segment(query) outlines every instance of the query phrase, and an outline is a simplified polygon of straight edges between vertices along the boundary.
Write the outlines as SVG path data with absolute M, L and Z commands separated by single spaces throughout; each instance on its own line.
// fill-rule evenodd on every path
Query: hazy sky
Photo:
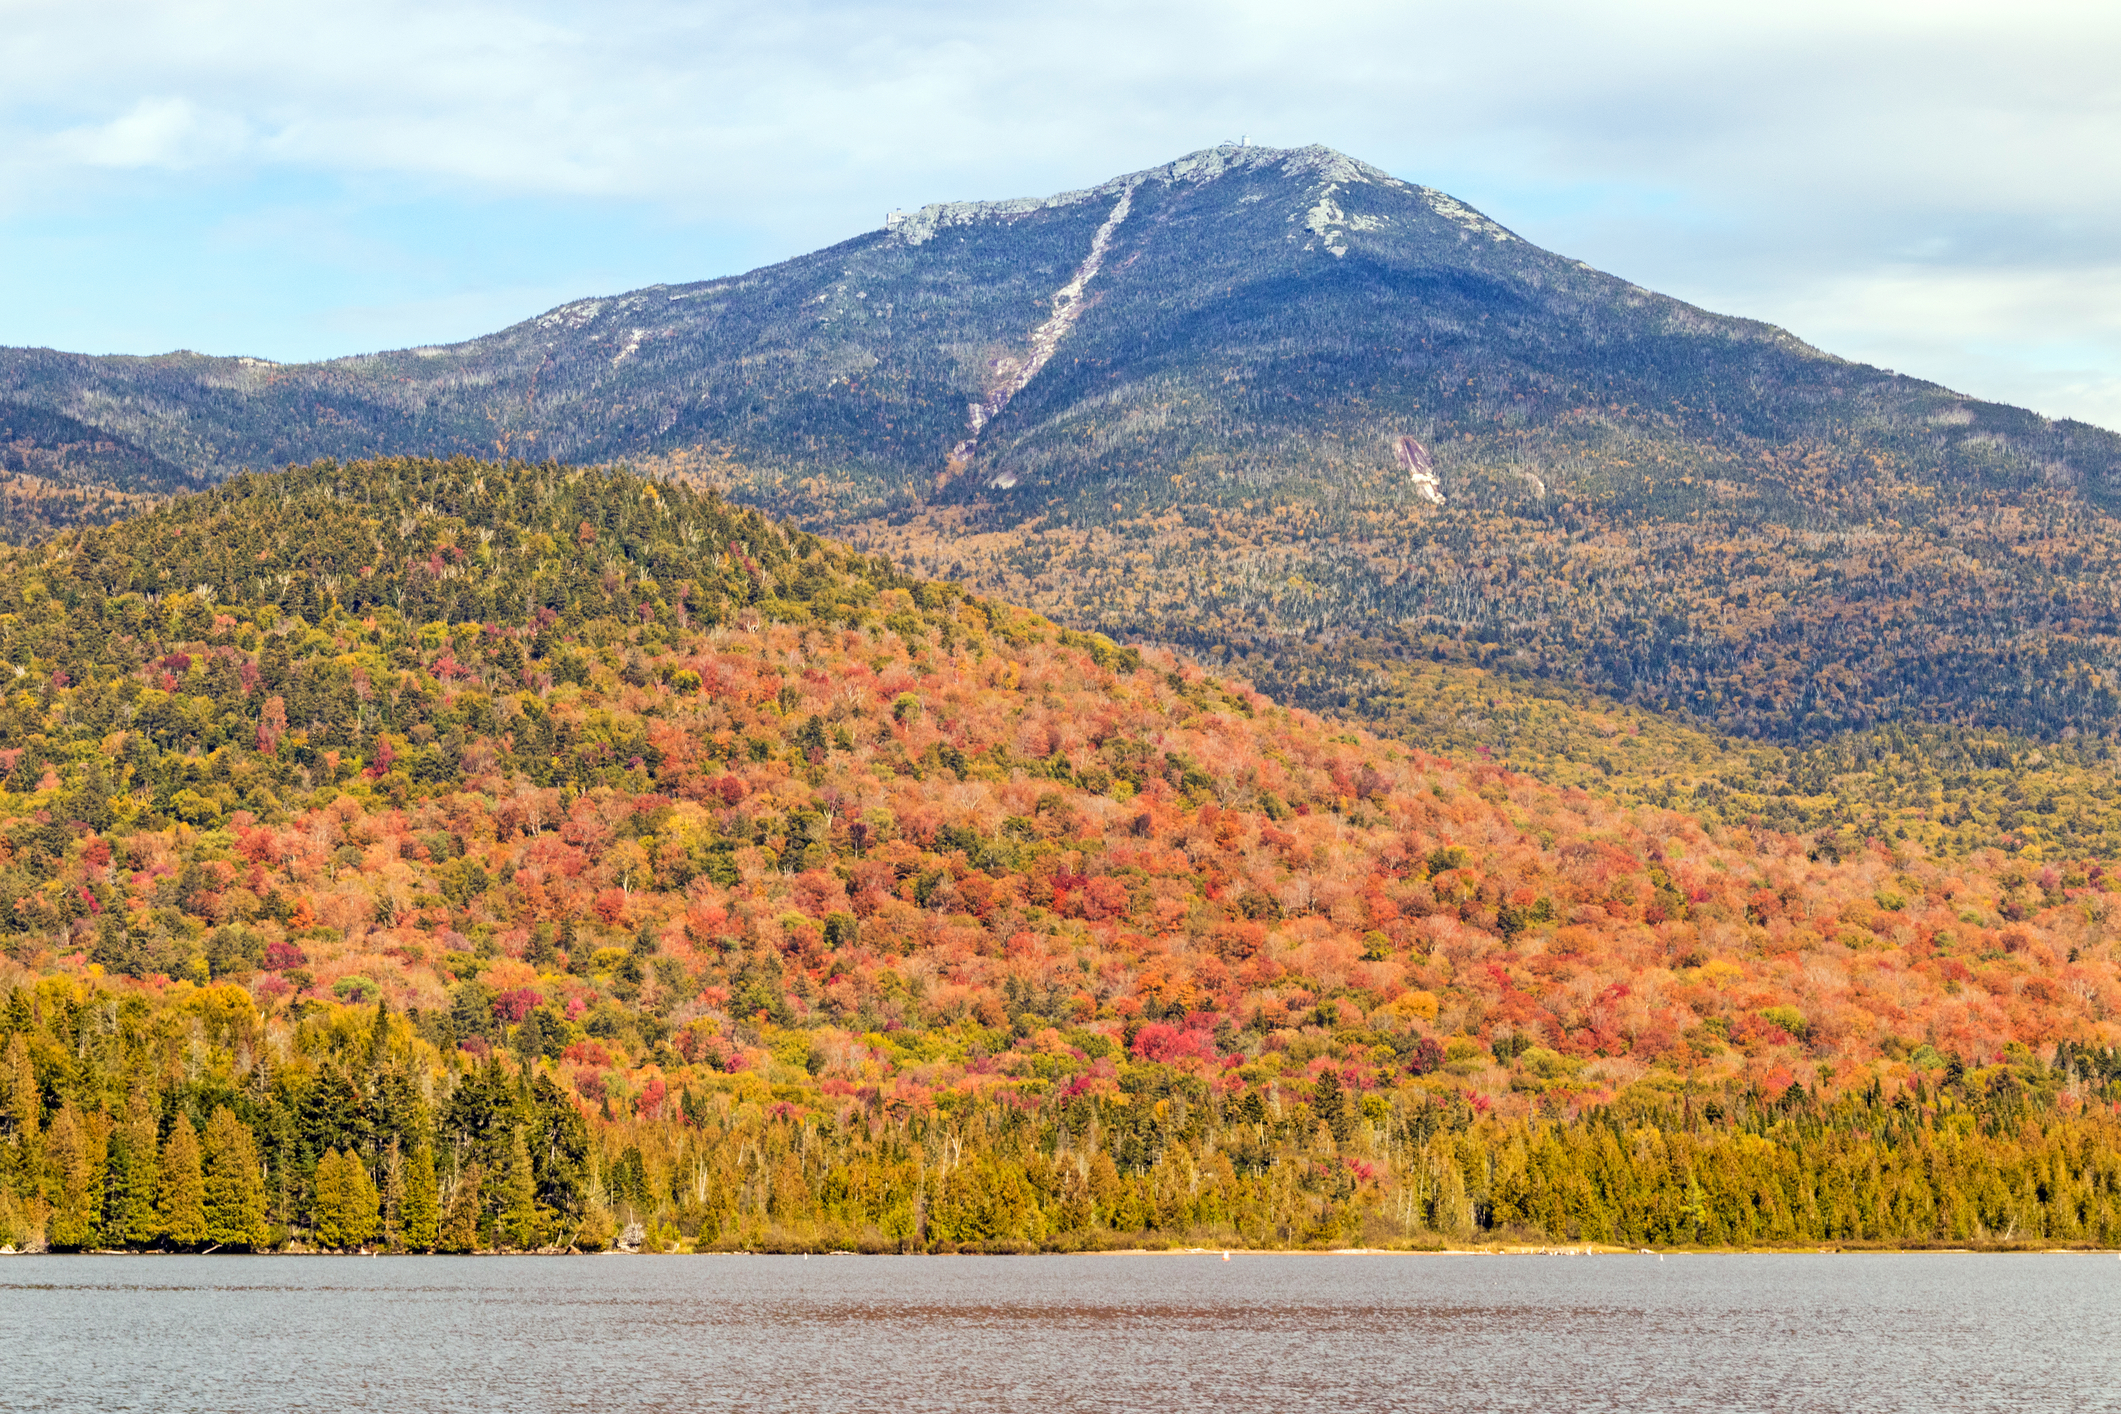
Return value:
M 722 274 L 809 250 L 876 226 L 887 207 L 1066 190 L 1241 135 L 1283 147 L 1318 141 L 1463 198 L 1532 240 L 1711 309 L 1772 319 L 1820 346 L 1982 395 L 2121 427 L 2121 5 L 1807 2 L 1765 4 L 1083 3 L 535 3 L 0 0 L 0 343 L 142 354 L 182 347 L 290 360 L 470 337 L 578 296 Z

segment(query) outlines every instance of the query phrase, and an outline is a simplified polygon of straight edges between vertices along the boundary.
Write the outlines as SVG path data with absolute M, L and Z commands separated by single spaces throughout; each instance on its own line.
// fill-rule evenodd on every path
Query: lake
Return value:
M 0 1409 L 520 1411 L 552 1410 L 1037 1411 L 1420 1410 L 1654 1411 L 2083 1410 L 2121 1408 L 2121 1262 L 2108 1255 L 1529 1256 L 1213 1255 L 1009 1258 L 647 1257 L 570 1258 L 4 1257 L 0 1271 Z

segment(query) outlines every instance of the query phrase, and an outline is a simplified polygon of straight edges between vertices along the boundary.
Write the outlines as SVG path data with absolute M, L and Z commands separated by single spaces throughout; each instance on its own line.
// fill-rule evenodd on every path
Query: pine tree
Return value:
M 1321 1073 L 1315 1083 L 1312 1107 L 1316 1119 L 1327 1127 L 1337 1145 L 1346 1143 L 1351 1131 L 1350 1119 L 1347 1113 L 1339 1073 L 1330 1067 Z
M 382 1186 L 381 1239 L 385 1248 L 394 1252 L 403 1250 L 403 1210 L 405 1195 L 406 1164 L 399 1139 L 394 1134 L 384 1161 L 385 1180 Z
M 440 1238 L 440 1218 L 437 1181 L 432 1148 L 423 1143 L 415 1150 L 405 1184 L 405 1195 L 401 1212 L 402 1240 L 406 1247 L 416 1251 L 433 1250 Z
M 390 1032 L 390 1005 L 387 995 L 379 998 L 373 1015 L 367 1062 L 369 1071 L 380 1069 L 387 1058 Z
M 15 1195 L 33 1208 L 39 1203 L 42 1184 L 42 1105 L 25 1034 L 17 1030 L 8 1043 L 5 1074 L 0 1074 L 0 1094 L 7 1101 L 7 1116 L 12 1133 L 6 1154 Z
M 312 1186 L 312 1208 L 310 1222 L 312 1238 L 318 1246 L 329 1249 L 344 1248 L 341 1216 L 346 1205 L 341 1155 L 335 1147 L 327 1150 L 317 1163 Z
M 154 1206 L 157 1146 L 156 1124 L 151 1100 L 145 1089 L 136 1089 L 131 1097 L 125 1122 L 113 1134 L 110 1149 L 108 1193 L 104 1226 L 106 1243 L 139 1247 L 151 1245 L 160 1234 Z
M 350 1248 L 364 1247 L 374 1239 L 380 1228 L 380 1194 L 365 1164 L 350 1149 L 343 1157 L 342 1163 L 350 1205 L 345 1228 Z
M 268 1192 L 269 1213 L 273 1222 L 284 1231 L 291 1231 L 296 1223 L 296 1196 L 299 1179 L 295 1157 L 297 1149 L 294 1118 L 285 1107 L 275 1106 L 269 1138 L 269 1167 L 276 1180 Z
M 51 1205 L 47 1221 L 47 1243 L 57 1250 L 78 1250 L 95 1245 L 100 1237 L 103 1173 L 91 1124 L 70 1101 L 54 1121 L 46 1139 L 47 1190 Z
M 313 1229 L 319 1245 L 329 1248 L 347 1250 L 363 1247 L 375 1234 L 379 1225 L 378 1192 L 357 1154 L 329 1149 L 317 1168 Z
M 108 1180 L 108 1157 L 112 1126 L 111 1117 L 100 1111 L 78 1116 L 84 1151 L 83 1202 L 88 1211 L 93 1241 L 98 1245 L 106 1243 L 105 1228 L 106 1198 Z
M 502 1194 L 502 1207 L 496 1224 L 505 1241 L 519 1250 L 528 1251 L 540 1246 L 540 1224 L 535 1200 L 536 1190 L 530 1155 L 522 1127 L 518 1126 L 515 1132 Z
M 227 1107 L 216 1108 L 208 1126 L 204 1205 L 207 1240 L 217 1246 L 259 1248 L 270 1244 L 262 1167 L 252 1133 Z
M 475 1164 L 460 1174 L 443 1221 L 436 1250 L 447 1253 L 467 1253 L 477 1250 L 479 1234 L 481 1168 Z
M 179 1248 L 195 1248 L 207 1242 L 201 1145 L 188 1117 L 180 1113 L 161 1149 L 156 1190 L 157 1225 L 166 1241 Z

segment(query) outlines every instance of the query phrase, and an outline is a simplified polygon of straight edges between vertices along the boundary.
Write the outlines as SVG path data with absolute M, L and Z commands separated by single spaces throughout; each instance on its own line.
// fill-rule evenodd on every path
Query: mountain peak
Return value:
M 1227 143 L 1196 151 L 1159 166 L 1117 176 L 1090 188 L 1068 191 L 1044 197 L 932 203 L 910 213 L 894 210 L 886 215 L 884 230 L 909 247 L 924 244 L 943 229 L 990 219 L 1012 219 L 1041 211 L 1070 207 L 1102 199 L 1111 200 L 1144 185 L 1204 184 L 1238 172 L 1274 172 L 1289 179 L 1308 179 L 1315 185 L 1374 182 L 1426 192 L 1330 147 L 1316 144 L 1287 149 Z

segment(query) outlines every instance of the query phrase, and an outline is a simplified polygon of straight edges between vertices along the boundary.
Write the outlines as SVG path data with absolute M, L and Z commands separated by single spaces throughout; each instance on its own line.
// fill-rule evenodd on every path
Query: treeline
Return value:
M 170 1004 L 47 982 L 8 995 L 0 1133 L 0 1240 L 52 1249 L 602 1251 L 621 1232 L 649 1250 L 1029 1251 L 1194 1243 L 1280 1247 L 1554 1240 L 1664 1246 L 2121 1244 L 2121 1133 L 2113 1052 L 2059 1048 L 2049 1065 L 2025 1055 L 1979 1071 L 1955 1063 L 1937 1083 L 1829 1097 L 1794 1084 L 1781 1095 L 1649 1087 L 1565 1122 L 1487 1117 L 1450 1088 L 1410 1083 L 1363 1092 L 1330 1067 L 1310 1081 L 1230 1086 L 1156 1062 L 1124 1062 L 1088 1083 L 1038 1096 L 965 1094 L 908 1106 L 873 1090 L 824 1087 L 796 1066 L 765 1076 L 704 1076 L 615 1118 L 566 1096 L 545 1063 L 438 1051 L 420 1039 L 416 1018 L 318 1003 L 264 1019 L 235 988 L 203 990 Z
M 489 1064 L 449 1065 L 384 1006 L 367 1016 L 329 1007 L 269 1032 L 240 988 L 198 991 L 176 1006 L 154 1006 L 141 994 L 86 993 L 50 984 L 12 990 L 5 1006 L 5 1148 L 0 1150 L 0 1238 L 56 1248 L 270 1249 L 293 1242 L 331 1249 L 381 1246 L 448 1252 L 558 1245 L 600 1250 L 613 1240 L 612 1218 L 595 1180 L 584 1114 L 547 1074 Z

